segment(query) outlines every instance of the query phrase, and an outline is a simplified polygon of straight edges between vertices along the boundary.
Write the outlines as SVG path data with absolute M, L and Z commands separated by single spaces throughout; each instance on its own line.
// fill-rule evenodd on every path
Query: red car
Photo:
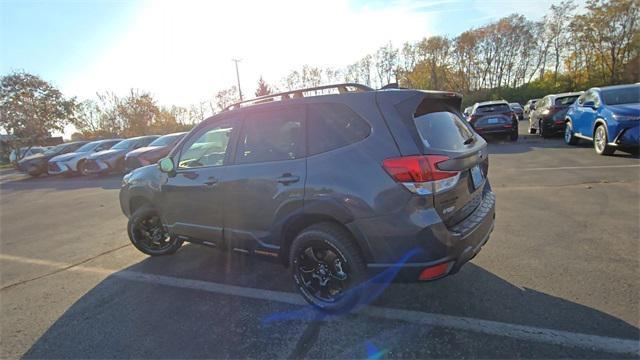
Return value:
M 173 133 L 162 136 L 155 140 L 145 147 L 139 148 L 128 153 L 125 158 L 125 164 L 127 172 L 137 168 L 155 163 L 162 158 L 168 155 L 169 152 L 186 133 L 187 132 L 181 132 L 179 133 Z

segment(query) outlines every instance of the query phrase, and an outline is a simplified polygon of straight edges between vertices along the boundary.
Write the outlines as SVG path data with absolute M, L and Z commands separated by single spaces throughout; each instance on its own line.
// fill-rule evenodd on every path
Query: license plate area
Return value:
M 473 187 L 474 190 L 478 189 L 483 183 L 484 181 L 484 175 L 482 169 L 480 165 L 476 165 L 470 169 L 470 171 Z

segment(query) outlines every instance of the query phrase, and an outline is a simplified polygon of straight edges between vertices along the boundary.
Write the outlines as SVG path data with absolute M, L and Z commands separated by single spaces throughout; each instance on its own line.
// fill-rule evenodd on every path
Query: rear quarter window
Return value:
M 371 130 L 369 124 L 346 105 L 337 103 L 335 104 L 309 104 L 307 109 L 308 113 L 308 119 L 307 123 L 308 131 L 308 155 L 313 155 L 325 152 L 352 144 L 365 139 L 370 134 Z
M 453 113 L 444 111 L 429 113 L 413 117 L 416 127 L 425 146 L 432 149 L 445 150 L 449 151 L 454 150 L 462 150 L 465 146 L 464 142 L 468 139 L 474 136 L 472 131 L 466 122 Z

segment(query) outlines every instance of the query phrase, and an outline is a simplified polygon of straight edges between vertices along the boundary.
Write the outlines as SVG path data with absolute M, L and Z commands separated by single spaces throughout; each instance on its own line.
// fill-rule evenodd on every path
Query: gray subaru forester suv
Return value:
M 488 167 L 487 144 L 467 123 L 460 112 L 461 96 L 455 93 L 401 89 L 374 90 L 359 84 L 338 84 L 271 95 L 238 103 L 199 124 L 159 163 L 134 170 L 123 178 L 120 196 L 122 210 L 129 219 L 128 234 L 134 246 L 148 255 L 164 255 L 176 252 L 185 241 L 278 260 L 291 271 L 294 285 L 309 303 L 329 313 L 352 308 L 366 290 L 364 285 L 381 274 L 392 272 L 394 280 L 411 281 L 434 280 L 455 273 L 478 252 L 488 239 L 494 225 L 495 197 L 487 179 Z

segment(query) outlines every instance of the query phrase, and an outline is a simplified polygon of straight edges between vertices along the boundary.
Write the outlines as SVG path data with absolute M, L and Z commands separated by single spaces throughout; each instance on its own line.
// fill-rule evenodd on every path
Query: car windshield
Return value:
M 89 152 L 99 144 L 99 142 L 91 142 L 82 146 L 75 151 L 77 152 Z
M 511 106 L 510 107 L 514 109 L 522 109 L 521 105 L 517 103 L 513 103 L 509 105 Z
M 165 146 L 170 144 L 176 140 L 184 136 L 186 134 L 184 133 L 180 133 L 178 134 L 171 134 L 162 136 L 150 143 L 148 146 Z
M 640 86 L 634 86 L 630 87 L 616 89 L 606 90 L 602 91 L 602 98 L 605 104 L 610 105 L 630 104 L 635 103 L 640 103 Z
M 568 106 L 574 103 L 579 96 L 580 95 L 571 95 L 573 96 L 560 97 L 556 98 L 555 101 L 555 105 L 558 106 Z
M 511 110 L 507 104 L 494 104 L 492 105 L 486 105 L 478 107 L 476 110 L 477 113 L 483 113 L 502 112 L 507 112 L 511 111 Z
M 127 149 L 131 147 L 137 140 L 138 139 L 127 139 L 129 140 L 124 140 L 118 143 L 111 148 L 113 149 Z
M 50 155 L 58 153 L 62 151 L 67 145 L 68 144 L 60 144 L 49 149 L 44 152 L 45 155 Z

